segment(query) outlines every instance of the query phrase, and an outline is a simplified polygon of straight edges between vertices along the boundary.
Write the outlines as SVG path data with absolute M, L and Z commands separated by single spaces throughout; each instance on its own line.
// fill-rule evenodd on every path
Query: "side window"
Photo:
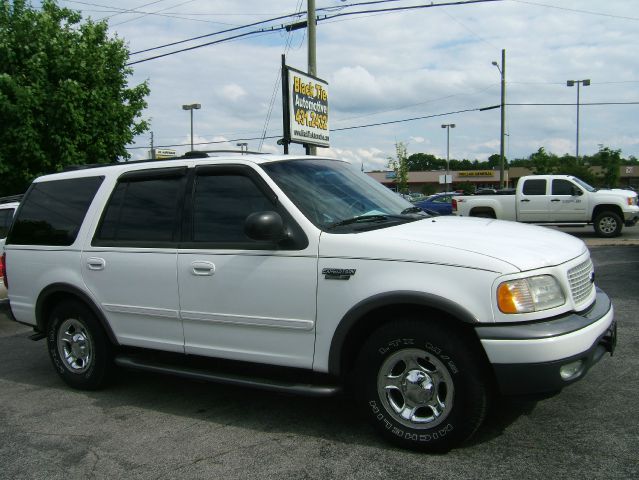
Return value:
M 103 180 L 101 176 L 79 178 L 33 183 L 23 200 L 12 229 L 7 240 L 7 244 L 69 246 L 75 241 L 87 211 L 97 191 Z
M 130 178 L 125 175 L 118 182 L 108 202 L 94 238 L 93 245 L 99 246 L 112 245 L 125 245 L 145 247 L 160 247 L 178 243 L 180 234 L 179 221 L 182 208 L 185 184 L 185 169 L 167 174 L 160 172 L 153 172 L 145 175 L 136 175 Z
M 13 216 L 14 212 L 14 208 L 7 208 L 3 209 L 0 209 L 0 238 L 6 238 Z
M 192 242 L 207 242 L 229 244 L 256 242 L 245 235 L 244 230 L 244 222 L 251 213 L 276 209 L 274 204 L 258 187 L 251 178 L 240 173 L 225 172 L 220 174 L 201 174 L 196 176 L 193 203 L 193 227 Z
M 546 195 L 546 185 L 547 181 L 544 179 L 530 179 L 525 181 L 523 188 L 523 195 Z
M 561 179 L 554 179 L 552 182 L 552 195 L 567 195 L 572 196 L 575 185 L 571 182 L 567 180 Z

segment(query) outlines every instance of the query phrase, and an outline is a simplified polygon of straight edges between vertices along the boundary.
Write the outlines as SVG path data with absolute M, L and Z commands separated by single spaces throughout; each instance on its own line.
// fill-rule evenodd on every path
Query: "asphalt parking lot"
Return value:
M 170 377 L 123 371 L 113 386 L 98 392 L 73 391 L 65 386 L 51 368 L 44 341 L 34 342 L 28 339 L 28 329 L 0 317 L 0 479 L 42 478 L 53 479 L 117 478 L 298 479 L 514 479 L 639 479 L 639 406 L 637 401 L 639 384 L 639 246 L 626 243 L 615 246 L 590 246 L 597 272 L 597 282 L 613 299 L 619 324 L 619 343 L 614 357 L 606 356 L 584 379 L 548 400 L 498 399 L 482 429 L 469 444 L 443 455 L 426 455 L 399 450 L 386 444 L 356 415 L 346 398 L 316 399 L 280 395 L 267 392 L 188 381 Z

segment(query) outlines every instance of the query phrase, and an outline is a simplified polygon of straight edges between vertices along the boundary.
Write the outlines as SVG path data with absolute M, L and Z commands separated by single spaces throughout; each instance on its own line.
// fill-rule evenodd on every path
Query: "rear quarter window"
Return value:
M 104 177 L 95 176 L 34 183 L 30 188 L 17 212 L 17 216 L 7 238 L 7 244 L 65 246 L 69 246 L 75 241 L 87 211 Z

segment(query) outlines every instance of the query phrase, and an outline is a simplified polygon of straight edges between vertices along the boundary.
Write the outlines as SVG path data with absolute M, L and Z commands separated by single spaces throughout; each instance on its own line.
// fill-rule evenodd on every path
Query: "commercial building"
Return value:
M 499 176 L 499 170 L 466 170 L 462 171 L 451 171 L 452 183 L 452 189 L 463 183 L 469 183 L 478 188 L 499 188 L 500 181 Z M 417 171 L 408 173 L 408 189 L 412 192 L 422 192 L 425 185 L 429 185 L 437 191 L 445 191 L 445 186 L 443 181 L 444 171 Z M 631 187 L 635 188 L 639 187 L 639 165 L 620 166 L 620 178 L 618 187 L 623 188 Z M 530 169 L 522 167 L 512 167 L 504 172 L 504 182 L 507 187 L 514 187 L 520 177 L 533 174 Z M 389 188 L 395 188 L 395 174 L 392 170 L 382 172 L 367 172 L 370 176 Z M 598 176 L 602 174 L 602 167 L 590 167 L 594 174 Z

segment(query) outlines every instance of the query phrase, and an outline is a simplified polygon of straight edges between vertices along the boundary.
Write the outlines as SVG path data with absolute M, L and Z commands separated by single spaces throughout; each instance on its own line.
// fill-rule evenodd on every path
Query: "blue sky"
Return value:
M 446 138 L 441 123 L 455 123 L 458 127 L 451 131 L 451 158 L 485 159 L 499 150 L 500 110 L 446 113 L 495 105 L 500 101 L 500 73 L 490 62 L 500 61 L 502 48 L 506 49 L 507 103 L 564 103 L 573 105 L 511 105 L 506 109 L 506 153 L 509 158 L 526 157 L 541 147 L 559 155 L 575 153 L 576 89 L 566 87 L 566 80 L 591 79 L 591 86 L 581 88 L 580 131 L 580 154 L 594 154 L 602 144 L 639 157 L 639 105 L 586 105 L 592 103 L 639 102 L 639 15 L 636 0 L 546 0 L 538 1 L 506 0 L 498 2 L 428 8 L 384 14 L 367 14 L 322 21 L 317 26 L 318 76 L 328 81 L 330 98 L 331 149 L 319 149 L 320 154 L 343 157 L 370 170 L 383 168 L 394 151 L 395 141 L 406 142 L 409 153 L 428 152 L 445 158 Z M 304 71 L 307 65 L 306 30 L 289 33 L 280 31 L 214 45 L 134 65 L 133 84 L 148 79 L 151 91 L 144 117 L 150 119 L 156 145 L 175 145 L 178 152 L 186 151 L 190 142 L 189 114 L 181 109 L 182 103 L 200 103 L 203 107 L 194 114 L 195 142 L 220 142 L 242 138 L 262 137 L 271 98 L 275 98 L 266 136 L 281 135 L 281 89 L 276 87 L 281 55 L 286 51 L 289 65 Z M 172 0 L 112 0 L 62 1 L 58 4 L 82 11 L 85 17 L 107 18 L 112 32 L 127 42 L 131 52 L 307 9 L 305 0 L 234 1 Z M 345 8 L 341 12 L 432 3 L 407 0 L 397 0 L 375 5 Z M 249 140 L 249 149 L 281 153 L 275 139 Z M 131 151 L 134 158 L 145 158 L 150 134 L 138 137 Z M 340 131 L 334 129 L 428 116 L 432 118 L 380 126 Z M 317 8 L 349 6 L 358 1 L 316 0 Z M 235 147 L 235 141 L 198 146 L 202 149 Z M 302 153 L 301 146 L 292 146 L 292 153 Z M 146 54 L 132 56 L 135 61 Z

